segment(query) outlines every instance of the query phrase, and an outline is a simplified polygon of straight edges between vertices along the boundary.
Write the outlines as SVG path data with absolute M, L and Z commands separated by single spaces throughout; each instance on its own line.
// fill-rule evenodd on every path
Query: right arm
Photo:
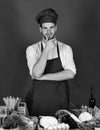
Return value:
M 34 45 L 27 47 L 26 52 L 27 66 L 28 64 L 29 71 L 32 78 L 32 79 L 36 78 L 40 78 L 39 77 L 44 71 L 46 64 L 48 54 L 48 50 L 47 52 L 45 48 L 41 54 L 40 50 L 38 48 L 38 44 L 34 44 Z
M 48 55 L 51 49 L 53 49 L 55 47 L 54 42 L 54 40 L 51 40 L 47 41 L 46 45 L 40 57 L 33 67 L 32 70 L 32 76 L 33 78 L 37 78 L 41 77 L 45 69 L 47 61 Z
M 49 52 L 53 47 L 54 49 L 54 44 L 50 41 L 48 41 L 45 47 L 45 48 L 41 54 L 39 56 L 39 52 L 37 50 L 37 46 L 36 45 L 30 46 L 26 49 L 26 55 L 27 63 L 30 73 L 31 77 L 34 79 L 35 78 L 39 78 L 43 73 L 46 65 L 47 59 Z
M 38 78 L 43 74 L 46 64 L 48 55 L 48 51 L 45 49 L 44 49 L 40 57 L 33 67 L 32 70 L 32 77 L 34 78 Z

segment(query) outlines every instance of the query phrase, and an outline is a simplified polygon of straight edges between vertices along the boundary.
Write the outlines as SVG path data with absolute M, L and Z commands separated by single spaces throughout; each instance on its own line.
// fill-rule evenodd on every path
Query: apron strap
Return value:
M 60 57 L 59 48 L 58 43 L 57 41 L 57 52 L 59 59 Z
M 43 46 L 41 41 L 41 52 L 43 52 Z

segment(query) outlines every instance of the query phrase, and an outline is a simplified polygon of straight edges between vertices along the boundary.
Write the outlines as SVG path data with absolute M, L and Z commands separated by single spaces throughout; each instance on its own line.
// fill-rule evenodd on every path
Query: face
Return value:
M 45 39 L 45 37 L 49 37 L 47 38 L 50 39 L 54 36 L 56 31 L 57 31 L 57 26 L 53 23 L 43 23 L 41 27 L 40 26 L 40 31 Z

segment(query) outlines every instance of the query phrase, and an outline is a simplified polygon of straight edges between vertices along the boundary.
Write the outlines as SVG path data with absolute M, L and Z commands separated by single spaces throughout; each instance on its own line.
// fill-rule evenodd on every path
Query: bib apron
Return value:
M 30 117 L 31 116 L 54 116 L 57 110 L 64 109 L 68 109 L 69 103 L 69 88 L 68 81 L 66 80 L 61 81 L 45 80 L 35 80 L 37 79 L 33 80 L 31 88 L 29 90 L 25 100 L 26 100 L 26 102 Z M 62 66 L 62 65 L 60 57 L 59 48 L 57 43 L 57 49 L 58 57 L 56 58 L 47 60 L 46 66 L 45 70 L 43 74 L 54 73 L 64 70 Z M 43 51 L 43 47 L 41 42 L 41 51 Z

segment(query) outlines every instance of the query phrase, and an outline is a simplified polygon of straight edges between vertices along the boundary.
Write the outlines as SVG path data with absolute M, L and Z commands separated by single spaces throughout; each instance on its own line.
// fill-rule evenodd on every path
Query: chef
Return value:
M 57 30 L 57 25 L 58 15 L 55 10 L 51 8 L 47 8 L 39 12 L 40 13 L 36 16 L 36 20 L 39 25 L 39 30 L 42 36 L 42 40 L 27 47 L 26 52 L 27 63 L 31 77 L 32 77 L 32 84 L 28 92 L 25 100 L 28 108 L 29 114 L 31 116 L 38 116 L 42 115 L 45 116 L 47 115 L 54 116 L 57 110 L 62 109 L 68 109 L 69 105 L 69 88 L 68 81 L 69 79 L 73 79 L 76 73 L 76 69 L 75 64 L 73 59 L 73 55 L 72 48 L 68 45 L 64 43 L 57 40 L 55 34 Z

